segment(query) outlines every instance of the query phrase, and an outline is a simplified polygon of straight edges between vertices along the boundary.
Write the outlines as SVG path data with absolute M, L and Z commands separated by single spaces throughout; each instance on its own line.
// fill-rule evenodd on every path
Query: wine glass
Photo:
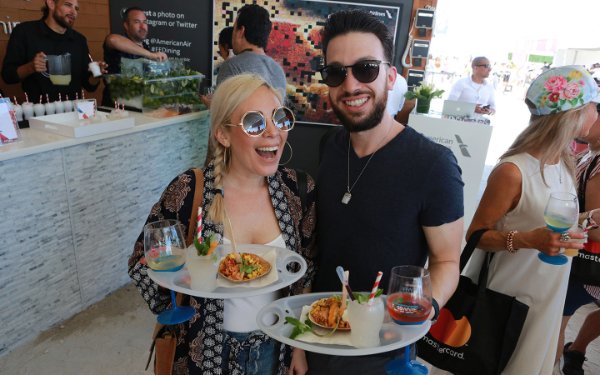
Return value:
M 162 220 L 149 223 L 144 226 L 144 252 L 147 265 L 153 270 L 157 272 L 174 272 L 180 270 L 183 266 L 185 262 L 185 254 L 186 248 L 181 223 L 176 220 Z M 176 304 L 175 292 L 171 289 L 171 308 L 164 311 L 158 315 L 158 321 L 162 324 L 177 324 L 189 320 L 194 314 L 194 309 L 191 307 L 183 307 Z
M 402 325 L 414 325 L 423 324 L 429 317 L 432 307 L 432 292 L 429 271 L 421 267 L 415 266 L 397 266 L 392 268 L 391 272 L 391 276 L 388 289 L 387 306 L 390 316 L 395 323 Z M 386 370 L 389 374 L 400 375 L 425 375 L 429 372 L 424 365 L 415 360 L 411 360 L 411 344 L 405 347 L 404 357 L 399 359 L 394 360 L 386 364 Z
M 554 232 L 563 233 L 569 230 L 574 225 L 577 223 L 579 213 L 577 196 L 571 193 L 565 192 L 555 192 L 550 194 L 544 213 L 544 219 L 548 228 Z M 539 259 L 547 263 L 555 265 L 562 265 L 568 262 L 567 257 L 561 254 L 554 256 L 550 256 L 540 252 L 538 255 Z

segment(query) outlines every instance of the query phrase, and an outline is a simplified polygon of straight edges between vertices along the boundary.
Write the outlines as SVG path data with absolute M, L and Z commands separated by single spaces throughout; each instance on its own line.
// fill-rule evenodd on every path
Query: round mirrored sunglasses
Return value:
M 362 83 L 371 83 L 378 77 L 381 64 L 391 64 L 388 62 L 377 60 L 361 60 L 352 65 L 344 66 L 337 64 L 331 64 L 319 69 L 324 83 L 330 87 L 336 87 L 342 84 L 346 78 L 348 73 L 348 68 L 352 68 L 352 74 L 355 79 Z
M 244 132 L 251 137 L 256 137 L 263 134 L 267 127 L 266 119 L 262 112 L 258 111 L 248 111 L 242 116 L 241 123 L 237 124 L 225 124 L 225 126 L 241 126 Z M 271 116 L 272 121 L 276 128 L 283 131 L 289 131 L 294 127 L 295 121 L 295 117 L 292 111 L 288 107 L 280 106 L 282 107 L 275 108 Z

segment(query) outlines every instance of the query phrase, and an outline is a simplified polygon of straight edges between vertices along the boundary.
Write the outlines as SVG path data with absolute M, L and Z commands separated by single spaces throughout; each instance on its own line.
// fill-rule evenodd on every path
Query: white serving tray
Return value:
M 135 127 L 135 118 L 129 117 L 113 120 L 108 119 L 107 114 L 97 111 L 95 116 L 100 119 L 99 123 L 90 119 L 86 120 L 79 120 L 77 114 L 74 112 L 63 113 L 30 118 L 29 123 L 30 127 L 36 129 L 68 137 L 76 138 L 83 137 L 130 128 Z
M 357 348 L 350 346 L 331 344 L 310 343 L 299 340 L 289 338 L 294 326 L 285 321 L 285 316 L 291 316 L 299 320 L 303 306 L 308 306 L 318 299 L 329 297 L 340 292 L 326 292 L 305 294 L 283 298 L 275 301 L 261 309 L 257 315 L 257 323 L 259 328 L 269 336 L 276 340 L 294 347 L 313 352 L 330 355 L 351 356 L 368 355 L 387 352 L 402 348 L 419 340 L 429 331 L 431 324 L 430 320 L 418 325 L 400 325 L 392 322 L 386 307 L 384 323 L 380 332 L 380 346 L 365 348 Z M 263 322 L 265 318 L 276 323 L 268 325 Z M 332 334 L 346 334 L 346 332 L 336 332 Z M 277 319 L 272 319 L 274 314 Z M 380 296 L 385 300 L 386 296 Z
M 190 279 L 188 271 L 186 267 L 176 272 L 158 272 L 148 269 L 148 274 L 151 279 L 162 287 L 176 291 L 185 294 L 199 297 L 224 299 L 233 298 L 249 297 L 268 293 L 282 289 L 292 284 L 301 278 L 307 272 L 307 266 L 306 262 L 302 256 L 287 249 L 271 246 L 251 244 L 237 245 L 238 252 L 243 252 L 254 253 L 260 255 L 273 249 L 277 250 L 277 258 L 276 263 L 271 272 L 278 272 L 278 277 L 277 281 L 263 287 L 252 288 L 248 287 L 218 287 L 212 291 L 204 291 L 192 289 L 190 285 Z M 230 246 L 226 245 L 220 245 L 217 250 L 220 257 L 230 252 Z M 291 272 L 287 269 L 287 265 L 299 263 L 300 267 L 299 272 Z

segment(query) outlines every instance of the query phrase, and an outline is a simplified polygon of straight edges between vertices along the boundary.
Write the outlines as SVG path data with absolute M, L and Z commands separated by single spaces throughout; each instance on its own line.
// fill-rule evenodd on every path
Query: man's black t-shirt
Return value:
M 397 265 L 425 265 L 428 247 L 422 226 L 437 226 L 455 221 L 463 216 L 463 185 L 460 169 L 452 152 L 447 148 L 431 141 L 408 126 L 375 154 L 352 190 L 352 198 L 347 205 L 340 202 L 347 188 L 348 153 L 348 133 L 342 129 L 329 138 L 325 146 L 317 180 L 318 244 L 319 255 L 317 275 L 313 287 L 314 292 L 341 290 L 341 285 L 334 269 L 339 265 L 350 271 L 350 283 L 353 291 L 370 291 L 379 270 L 384 272 L 380 287 L 387 289 L 390 269 Z M 371 155 L 359 159 L 350 146 L 349 166 L 351 187 Z
M 37 102 L 40 96 L 48 94 L 50 101 L 58 100 L 58 93 L 65 101 L 67 93 L 70 99 L 74 99 L 77 92 L 81 96 L 81 89 L 84 88 L 89 91 L 94 91 L 98 86 L 90 84 L 89 79 L 90 74 L 88 69 L 89 53 L 86 37 L 69 27 L 64 34 L 59 34 L 50 29 L 43 20 L 38 20 L 21 23 L 14 28 L 9 40 L 2 69 L 2 77 L 6 83 L 11 84 L 21 82 L 23 90 L 28 94 L 30 101 Z M 17 73 L 17 68 L 31 61 L 38 52 L 43 52 L 47 55 L 62 55 L 69 52 L 71 56 L 71 81 L 69 85 L 55 85 L 46 77 L 39 73 L 33 73 L 21 81 Z

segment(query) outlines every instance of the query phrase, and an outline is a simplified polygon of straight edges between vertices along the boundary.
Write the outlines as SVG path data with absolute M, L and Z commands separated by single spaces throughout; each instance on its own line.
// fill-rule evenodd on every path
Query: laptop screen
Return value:
M 471 116 L 475 113 L 475 109 L 476 105 L 475 103 L 464 102 L 451 100 L 445 100 L 443 105 L 442 114 L 452 116 Z

